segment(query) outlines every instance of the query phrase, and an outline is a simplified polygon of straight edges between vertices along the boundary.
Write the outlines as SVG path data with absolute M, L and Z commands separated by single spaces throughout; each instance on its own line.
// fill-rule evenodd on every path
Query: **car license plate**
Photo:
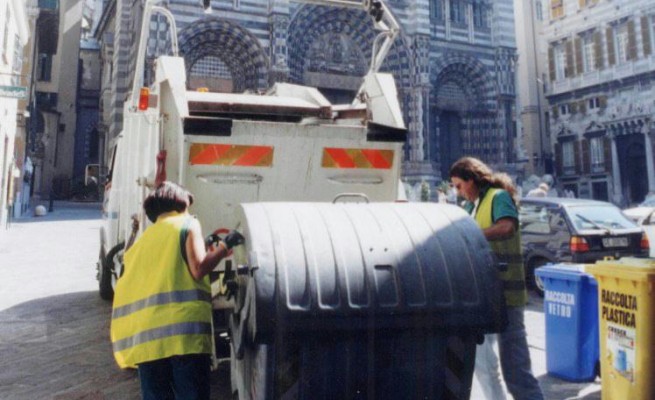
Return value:
M 612 237 L 610 238 L 603 238 L 602 240 L 603 246 L 607 248 L 626 247 L 628 246 L 628 238 L 626 237 Z

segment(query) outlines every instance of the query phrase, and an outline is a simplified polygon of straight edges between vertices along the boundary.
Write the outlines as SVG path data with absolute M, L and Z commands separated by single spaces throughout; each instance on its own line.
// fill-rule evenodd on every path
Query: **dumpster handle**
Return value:
M 370 203 L 369 199 L 367 195 L 363 193 L 343 193 L 339 194 L 334 198 L 333 203 L 337 203 L 337 202 L 340 198 L 353 197 L 357 197 L 362 198 L 364 199 L 366 203 Z

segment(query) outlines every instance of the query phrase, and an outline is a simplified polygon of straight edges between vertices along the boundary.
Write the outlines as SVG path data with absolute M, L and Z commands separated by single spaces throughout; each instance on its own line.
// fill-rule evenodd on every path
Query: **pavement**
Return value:
M 99 298 L 95 265 L 99 253 L 98 237 L 101 224 L 100 203 L 55 202 L 53 211 L 42 217 L 36 217 L 31 214 L 12 221 L 8 228 L 0 227 L 0 362 L 0 400 L 29 399 L 82 400 L 113 399 L 127 400 L 140 398 L 138 378 L 134 370 L 119 370 L 114 362 L 108 335 L 111 305 Z M 549 376 L 546 371 L 543 301 L 532 295 L 526 311 L 526 324 L 534 374 L 538 378 L 547 400 L 600 399 L 601 381 L 589 383 L 571 383 Z M 212 376 L 212 400 L 229 400 L 229 366 L 222 363 Z M 486 400 L 475 380 L 471 400 Z

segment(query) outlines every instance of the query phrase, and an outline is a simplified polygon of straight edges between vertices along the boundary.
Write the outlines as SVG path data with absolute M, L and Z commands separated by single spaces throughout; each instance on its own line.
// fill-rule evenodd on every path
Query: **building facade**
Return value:
M 543 12 L 550 19 L 544 24 L 543 35 L 548 47 L 548 76 L 550 83 L 547 95 L 550 108 L 551 137 L 554 144 L 558 180 L 564 189 L 571 190 L 579 197 L 608 200 L 622 206 L 638 203 L 649 193 L 655 192 L 655 177 L 652 136 L 655 128 L 655 4 L 652 0 L 551 0 L 543 4 Z
M 80 46 L 81 30 L 83 18 L 84 0 L 38 0 L 39 12 L 35 33 L 35 66 L 32 72 L 33 80 L 33 100 L 30 105 L 29 142 L 28 153 L 34 165 L 34 183 L 33 194 L 41 199 L 70 197 L 74 187 L 73 172 L 78 106 L 77 102 L 79 82 Z
M 403 168 L 405 178 L 410 181 L 447 179 L 447 169 L 461 155 L 474 155 L 500 168 L 511 169 L 515 166 L 515 50 L 513 0 L 391 0 L 387 4 L 401 24 L 401 32 L 381 69 L 395 76 L 401 103 L 409 130 Z M 340 102 L 352 99 L 368 67 L 375 32 L 369 16 L 362 11 L 279 0 L 211 0 L 212 14 L 204 13 L 200 0 L 169 0 L 167 6 L 176 18 L 180 49 L 186 60 L 189 73 L 187 79 L 190 87 L 206 86 L 215 91 L 241 92 L 245 90 L 260 91 L 277 81 L 285 81 L 317 87 L 330 100 Z M 111 0 L 105 3 L 105 10 L 96 34 L 103 50 L 103 76 L 112 78 L 100 89 L 111 88 L 101 97 L 110 110 L 103 109 L 107 145 L 120 132 L 123 102 L 131 85 L 143 0 Z M 150 25 L 150 56 L 166 51 L 167 29 L 163 20 L 154 17 Z
M 547 62 L 547 52 L 545 43 L 542 39 L 543 24 L 548 22 L 548 17 L 544 18 L 543 9 L 543 0 L 515 0 L 516 37 L 518 57 L 517 70 L 517 88 L 518 92 L 517 107 L 519 115 L 518 133 L 519 141 L 523 146 L 518 155 L 525 163 L 525 175 L 533 174 L 541 176 L 545 174 L 554 174 L 552 149 L 548 127 L 548 103 L 545 97 L 545 86 L 548 82 L 546 66 Z
M 16 197 L 17 186 L 21 177 L 21 170 L 24 160 L 24 123 L 25 99 L 27 95 L 26 81 L 23 75 L 23 50 L 28 40 L 29 26 L 26 4 L 23 0 L 0 1 L 0 231 L 5 229 L 7 221 L 14 209 L 14 204 Z M 18 204 L 19 210 L 22 205 Z

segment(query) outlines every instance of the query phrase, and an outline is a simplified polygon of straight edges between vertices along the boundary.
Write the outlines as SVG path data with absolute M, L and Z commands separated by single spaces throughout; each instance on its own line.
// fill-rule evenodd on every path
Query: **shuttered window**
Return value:
M 576 166 L 575 157 L 575 152 L 574 148 L 575 142 L 570 141 L 562 143 L 562 167 L 564 175 L 570 175 L 575 173 Z
M 619 64 L 625 63 L 629 60 L 628 53 L 628 29 L 627 24 L 622 24 L 614 28 L 614 38 L 616 61 Z
M 551 0 L 551 19 L 556 19 L 561 17 L 564 16 L 564 11 L 563 0 Z
M 643 49 L 643 54 L 647 57 L 653 53 L 653 45 L 655 41 L 655 15 L 653 16 L 641 16 L 641 29 Z
M 430 4 L 430 16 L 433 20 L 442 21 L 443 19 L 443 10 L 444 4 L 443 0 L 431 0 L 429 4 Z
M 582 39 L 582 55 L 583 71 L 588 72 L 596 70 L 596 46 L 593 35 L 585 35 Z
M 566 53 L 564 45 L 560 44 L 554 48 L 555 75 L 555 80 L 561 80 L 565 78 L 566 74 Z
M 590 148 L 591 173 L 596 173 L 603 172 L 605 168 L 605 151 L 604 142 L 605 138 L 601 136 L 599 137 L 591 138 L 589 142 Z

